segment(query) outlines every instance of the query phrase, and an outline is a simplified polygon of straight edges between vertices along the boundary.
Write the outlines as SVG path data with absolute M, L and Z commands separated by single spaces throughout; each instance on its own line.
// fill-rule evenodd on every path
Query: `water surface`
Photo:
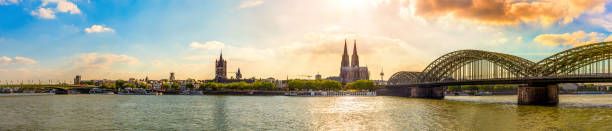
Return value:
M 555 107 L 539 106 L 516 106 L 516 96 L 447 96 L 445 100 L 437 100 L 382 96 L 368 97 L 297 97 L 275 96 L 186 96 L 174 95 L 152 96 L 102 95 L 55 95 L 51 96 L 34 96 L 0 97 L 0 130 L 144 130 L 215 130 L 219 129 L 232 130 L 413 130 L 530 130 L 557 129 L 580 130 L 605 130 L 612 129 L 612 95 L 560 95 L 560 105 Z

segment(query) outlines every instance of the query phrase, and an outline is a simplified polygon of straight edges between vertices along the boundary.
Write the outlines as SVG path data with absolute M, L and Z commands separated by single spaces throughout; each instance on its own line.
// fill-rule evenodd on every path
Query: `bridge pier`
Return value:
M 444 97 L 444 88 L 442 87 L 415 87 L 417 88 L 412 88 L 410 97 L 421 98 L 426 98 L 439 99 L 443 99 Z
M 518 104 L 523 105 L 554 105 L 558 104 L 559 100 L 558 95 L 558 85 L 556 84 L 530 84 L 526 87 L 519 87 L 517 88 L 518 98 Z

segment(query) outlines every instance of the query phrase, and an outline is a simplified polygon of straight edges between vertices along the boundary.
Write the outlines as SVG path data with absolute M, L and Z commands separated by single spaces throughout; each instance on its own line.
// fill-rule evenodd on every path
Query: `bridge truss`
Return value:
M 421 72 L 409 72 L 405 71 L 397 72 L 389 78 L 388 83 L 392 85 L 403 84 L 426 83 L 438 83 L 452 81 L 460 82 L 465 81 L 501 80 L 508 79 L 531 79 L 557 77 L 578 77 L 582 76 L 586 77 L 611 75 L 612 42 L 602 42 L 593 44 L 585 45 L 566 50 L 553 55 L 536 63 L 517 56 L 507 54 L 478 50 L 461 50 L 452 52 L 444 55 L 438 58 L 431 63 Z

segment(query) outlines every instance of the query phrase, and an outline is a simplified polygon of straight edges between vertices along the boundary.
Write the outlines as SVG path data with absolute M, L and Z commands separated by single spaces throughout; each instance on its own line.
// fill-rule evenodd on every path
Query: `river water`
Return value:
M 560 95 L 560 106 L 515 106 L 517 96 L 448 96 L 443 100 L 438 100 L 380 96 L 371 97 L 357 96 L 331 97 L 297 97 L 275 96 L 191 96 L 173 95 L 151 96 L 107 95 L 53 95 L 49 96 L 32 96 L 0 97 L 0 130 L 407 130 L 552 130 L 612 130 L 612 95 Z

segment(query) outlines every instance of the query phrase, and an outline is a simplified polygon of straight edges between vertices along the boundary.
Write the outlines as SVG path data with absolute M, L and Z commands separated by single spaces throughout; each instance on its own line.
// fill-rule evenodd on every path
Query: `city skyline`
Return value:
M 361 65 L 369 67 L 374 74 L 385 67 L 385 80 L 396 71 L 421 71 L 432 61 L 448 52 L 464 49 L 480 49 L 516 55 L 532 61 L 538 61 L 554 53 L 586 43 L 612 40 L 610 36 L 612 17 L 609 0 L 583 1 L 572 0 L 564 1 L 495 1 L 471 0 L 442 3 L 444 1 L 362 1 L 358 0 L 314 1 L 283 1 L 261 0 L 221 1 L 90 1 L 50 0 L 37 1 L 0 0 L 1 17 L 6 19 L 0 22 L 0 70 L 0 80 L 73 80 L 75 75 L 82 75 L 83 79 L 117 79 L 140 78 L 163 79 L 169 77 L 169 72 L 176 72 L 176 79 L 212 79 L 214 75 L 214 61 L 222 49 L 229 62 L 227 69 L 231 71 L 241 68 L 246 78 L 287 77 L 298 78 L 302 75 L 314 75 L 319 72 L 325 77 L 338 75 L 344 39 L 359 40 Z M 373 75 L 369 79 L 378 79 L 378 75 Z M 547 9 L 542 12 L 534 9 Z

